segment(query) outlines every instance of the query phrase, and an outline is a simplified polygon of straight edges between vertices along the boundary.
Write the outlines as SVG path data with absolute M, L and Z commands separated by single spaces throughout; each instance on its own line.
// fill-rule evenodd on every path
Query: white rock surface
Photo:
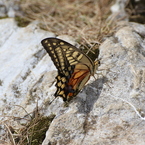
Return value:
M 17 27 L 13 20 L 14 19 L 4 19 L 0 21 L 1 28 L 1 32 L 2 32 L 0 37 L 2 38 L 0 42 L 0 67 L 1 65 L 0 74 L 0 80 L 1 84 L 0 89 L 0 107 L 1 105 L 0 111 L 4 111 L 3 114 L 6 110 L 2 107 L 7 108 L 7 106 L 10 110 L 10 106 L 13 108 L 17 107 L 13 105 L 19 104 L 20 105 L 24 103 L 25 104 L 25 100 L 27 100 L 29 96 L 29 92 L 32 87 L 34 87 L 35 83 L 39 81 L 39 80 L 45 72 L 50 72 L 56 69 L 55 68 L 52 64 L 53 64 L 50 60 L 40 43 L 43 38 L 54 36 L 54 34 L 38 29 L 36 24 L 32 24 L 25 28 L 21 28 Z M 37 101 L 36 100 L 35 101 L 33 97 L 33 102 Z
M 19 7 L 18 2 L 21 0 L 0 0 L 0 17 L 15 17 L 17 11 L 20 15 L 20 5 Z
M 13 122 L 15 117 L 22 117 L 27 114 L 26 111 L 29 113 L 32 112 L 37 105 L 35 104 L 42 104 L 43 100 L 49 97 L 43 95 L 43 91 L 37 88 L 40 91 L 34 92 L 35 87 L 36 83 L 38 87 L 44 74 L 50 75 L 50 74 L 54 75 L 53 71 L 57 72 L 52 62 L 46 52 L 40 44 L 41 40 L 45 38 L 54 36 L 54 34 L 39 29 L 36 23 L 31 24 L 25 28 L 21 28 L 17 27 L 13 19 L 0 19 L 0 32 L 1 30 L 0 37 L 0 117 L 1 123 L 8 121 L 8 124 L 13 126 L 17 122 Z M 54 81 L 54 76 L 52 81 L 52 79 L 48 79 L 47 86 Z
M 100 53 L 101 65 L 99 69 L 101 72 L 101 77 L 90 85 L 86 86 L 86 94 L 79 94 L 76 102 L 71 103 L 68 111 L 54 119 L 47 132 L 43 145 L 51 144 L 60 145 L 138 145 L 144 145 L 145 141 L 145 108 L 144 104 L 145 100 L 145 37 L 145 25 L 142 25 L 134 23 L 126 23 L 120 23 L 121 28 L 118 30 L 114 36 L 106 39 L 100 48 Z
M 14 19 L 4 19 L 0 21 L 0 90 L 0 114 L 1 126 L 0 131 L 1 135 L 6 133 L 3 129 L 4 123 L 18 128 L 18 122 L 17 118 L 23 117 L 29 113 L 32 113 L 38 105 L 40 112 L 45 115 L 56 114 L 56 116 L 52 122 L 47 132 L 43 145 L 53 144 L 54 145 L 138 145 L 144 145 L 145 139 L 145 109 L 144 105 L 145 99 L 145 32 L 145 25 L 142 25 L 134 23 L 120 23 L 119 29 L 114 36 L 106 39 L 100 47 L 100 53 L 101 65 L 98 71 L 98 79 L 87 85 L 79 95 L 71 101 L 68 107 L 63 107 L 63 102 L 61 98 L 56 98 L 50 105 L 49 102 L 54 99 L 53 95 L 55 91 L 54 80 L 56 74 L 56 70 L 50 58 L 42 47 L 40 43 L 43 38 L 54 36 L 54 34 L 41 30 L 37 27 L 37 23 L 34 23 L 24 28 L 18 28 L 13 20 Z M 4 138 L 1 136 L 0 141 Z

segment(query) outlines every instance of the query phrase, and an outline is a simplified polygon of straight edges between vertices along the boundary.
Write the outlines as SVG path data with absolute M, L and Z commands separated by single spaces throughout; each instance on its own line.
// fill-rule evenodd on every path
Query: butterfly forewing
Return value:
M 94 70 L 95 66 L 93 61 L 82 52 L 74 46 L 60 39 L 56 38 L 47 38 L 41 41 L 43 46 L 50 56 L 55 65 L 58 70 L 58 74 L 56 78 L 56 84 L 57 90 L 55 94 L 55 97 L 59 96 L 63 98 L 64 101 L 68 101 L 78 94 L 78 93 L 82 88 L 88 80 L 90 77 L 90 76 L 94 74 Z

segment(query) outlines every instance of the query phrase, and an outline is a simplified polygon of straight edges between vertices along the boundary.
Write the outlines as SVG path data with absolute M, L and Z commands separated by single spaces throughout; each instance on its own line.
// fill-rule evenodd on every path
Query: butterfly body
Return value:
M 50 56 L 55 65 L 58 70 L 58 74 L 56 78 L 56 84 L 57 90 L 54 96 L 57 97 L 59 96 L 63 98 L 64 101 L 69 101 L 75 96 L 76 96 L 89 79 L 91 75 L 94 75 L 99 63 L 98 61 L 95 63 L 88 57 L 82 52 L 74 46 L 70 44 L 69 43 L 57 38 L 47 38 L 41 41 L 41 42 L 43 46 Z

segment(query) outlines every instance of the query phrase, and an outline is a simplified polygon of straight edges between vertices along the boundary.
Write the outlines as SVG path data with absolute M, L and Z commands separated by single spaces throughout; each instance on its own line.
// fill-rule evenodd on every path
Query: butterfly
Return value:
M 63 101 L 69 101 L 79 93 L 86 83 L 89 80 L 90 76 L 94 76 L 94 74 L 99 65 L 99 61 L 94 62 L 84 53 L 78 49 L 76 47 L 65 41 L 54 37 L 55 38 L 52 37 L 48 38 L 47 38 L 41 41 L 42 45 L 50 56 L 55 65 L 58 70 L 58 74 L 56 77 L 56 85 L 57 89 L 54 95 L 55 97 L 59 97 L 58 96 L 63 98 Z

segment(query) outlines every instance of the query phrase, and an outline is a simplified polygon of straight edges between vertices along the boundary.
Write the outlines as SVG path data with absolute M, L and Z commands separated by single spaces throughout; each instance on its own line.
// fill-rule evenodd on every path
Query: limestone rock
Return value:
M 99 56 L 101 64 L 97 72 L 96 71 L 97 80 L 91 79 L 90 83 L 71 101 L 67 107 L 64 107 L 64 104 L 61 98 L 54 99 L 53 95 L 56 89 L 54 85 L 54 80 L 57 72 L 50 58 L 40 43 L 43 38 L 55 36 L 54 34 L 40 29 L 37 27 L 37 23 L 33 23 L 24 28 L 17 27 L 13 19 L 4 19 L 0 21 L 1 36 L 0 45 L 0 114 L 1 124 L 0 129 L 1 141 L 4 137 L 5 131 L 3 125 L 3 123 L 19 128 L 19 122 L 18 118 L 24 118 L 38 107 L 40 113 L 46 116 L 46 115 L 55 114 L 56 116 L 48 129 L 43 145 L 113 145 L 137 145 L 135 144 L 144 145 L 145 139 L 145 109 L 144 105 L 145 99 L 145 32 L 145 25 L 142 25 L 135 23 L 124 22 L 120 23 L 117 31 L 114 36 L 107 38 L 100 47 L 100 54 Z
M 134 145 L 138 144 L 143 145 L 145 141 L 145 108 L 144 106 L 145 98 L 145 42 L 144 35 L 145 37 L 145 25 L 141 25 L 136 23 L 129 23 L 125 22 L 119 25 L 122 25 L 115 35 L 111 37 L 106 39 L 100 47 L 100 53 L 101 65 L 97 73 L 101 73 L 100 75 L 98 74 L 98 79 L 85 87 L 85 93 L 80 93 L 77 97 L 71 104 L 68 110 L 54 119 L 47 132 L 43 145 L 51 144 L 54 145 L 113 145 L 111 144 L 118 145 L 116 144 L 125 145 Z
M 12 1 L 6 0 L 0 0 L 0 17 L 15 17 L 17 11 L 18 13 L 18 10 L 20 14 L 19 8 L 20 10 L 18 3 L 17 2 L 21 1 L 19 0 L 15 1 L 17 0 L 10 0 Z

